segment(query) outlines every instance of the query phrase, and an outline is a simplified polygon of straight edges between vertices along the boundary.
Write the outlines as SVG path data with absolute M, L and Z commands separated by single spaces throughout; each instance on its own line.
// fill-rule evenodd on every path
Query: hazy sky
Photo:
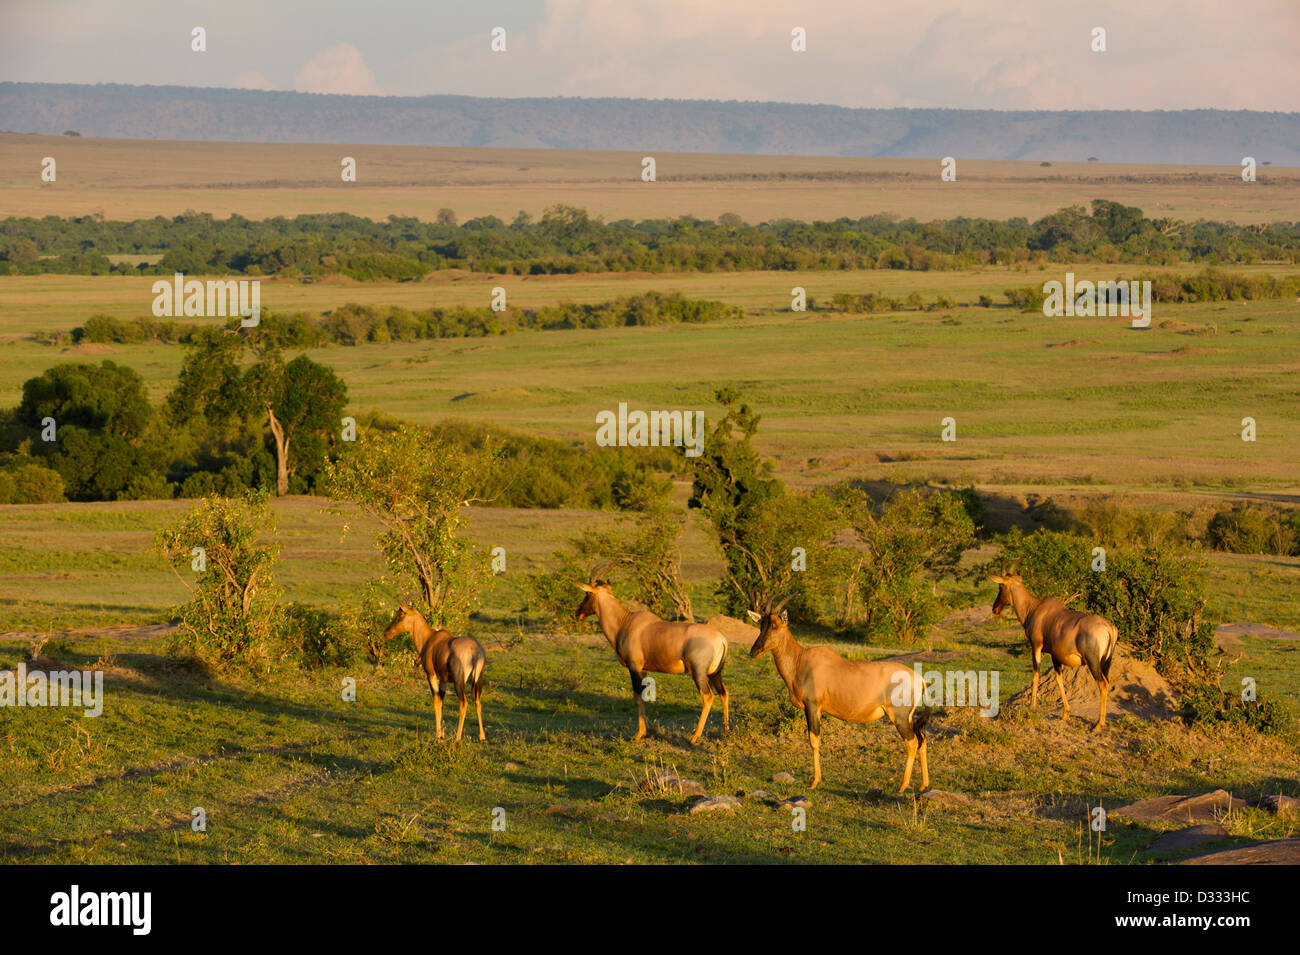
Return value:
M 237 0 L 0 0 L 0 80 L 243 87 L 357 94 L 517 96 L 602 96 L 783 101 L 862 107 L 936 107 L 1016 109 L 1121 109 L 1246 108 L 1300 112 L 1300 0 L 821 0 L 805 3 L 746 0 Z M 207 31 L 207 52 L 191 52 L 191 30 L 198 25 Z M 506 53 L 490 51 L 492 28 L 506 29 Z M 807 53 L 791 51 L 791 30 L 807 30 Z M 1094 27 L 1106 29 L 1107 53 L 1090 51 Z

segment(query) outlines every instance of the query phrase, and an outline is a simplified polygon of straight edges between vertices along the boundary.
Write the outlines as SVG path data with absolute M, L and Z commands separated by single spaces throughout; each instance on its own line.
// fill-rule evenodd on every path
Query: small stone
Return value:
M 790 784 L 796 781 L 794 776 L 787 772 L 782 771 L 775 774 L 770 778 L 770 782 L 779 783 Z
M 571 818 L 574 814 L 574 806 L 567 804 L 556 804 L 549 807 L 546 811 L 546 815 L 556 815 Z
M 694 814 L 717 811 L 734 812 L 737 807 L 741 805 L 741 801 L 735 797 L 727 795 L 715 795 L 713 796 L 704 796 L 697 800 L 690 808 L 690 813 Z
M 779 803 L 780 808 L 788 809 L 801 808 L 806 809 L 812 807 L 812 802 L 810 798 L 804 795 L 794 795 L 783 800 Z
M 512 762 L 506 762 L 504 769 L 509 772 L 518 771 L 520 767 L 516 763 Z
M 920 798 L 934 804 L 943 805 L 961 806 L 970 805 L 971 801 L 969 797 L 959 793 L 934 789 L 930 789 L 921 794 Z
M 755 790 L 749 793 L 749 797 L 770 804 L 775 804 L 779 801 L 779 797 L 769 792 L 762 790 Z
M 672 773 L 660 773 L 643 781 L 638 788 L 642 792 L 651 792 L 668 791 L 691 795 L 705 795 L 706 791 L 702 785 L 697 782 Z

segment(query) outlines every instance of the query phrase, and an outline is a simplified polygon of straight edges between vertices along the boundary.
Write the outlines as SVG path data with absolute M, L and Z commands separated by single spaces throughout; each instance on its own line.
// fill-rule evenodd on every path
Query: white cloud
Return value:
M 360 95 L 368 95 L 380 93 L 374 74 L 366 65 L 362 54 L 350 43 L 341 43 L 323 49 L 305 62 L 294 77 L 294 88 L 301 92 Z
M 490 53 L 487 32 L 430 46 L 390 64 L 395 83 L 407 93 L 449 92 L 485 96 L 562 96 L 764 100 L 869 107 L 910 106 L 1009 109 L 1165 109 L 1210 108 L 1300 109 L 1300 84 L 1295 83 L 1295 65 L 1300 59 L 1300 3 L 1295 0 L 1097 0 L 1081 7 L 1029 0 L 913 0 L 889 10 L 857 0 L 657 0 L 651 3 L 598 0 L 550 0 L 537 24 L 510 30 L 509 53 Z M 1089 50 L 1092 27 L 1106 27 L 1110 52 L 1096 55 Z M 797 25 L 807 30 L 808 52 L 791 52 L 790 30 Z

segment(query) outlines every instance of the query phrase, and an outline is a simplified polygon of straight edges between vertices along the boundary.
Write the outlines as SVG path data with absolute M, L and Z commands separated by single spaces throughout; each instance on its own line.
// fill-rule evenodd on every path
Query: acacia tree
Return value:
M 325 490 L 334 501 L 352 503 L 384 527 L 376 542 L 395 579 L 418 585 L 431 620 L 445 626 L 462 622 L 476 603 L 480 583 L 488 575 L 488 561 L 461 536 L 466 508 L 483 500 L 477 495 L 497 457 L 493 450 L 467 450 L 445 442 L 423 428 L 407 425 L 390 430 L 366 429 L 335 461 L 325 462 Z
M 341 426 L 342 413 L 346 405 L 346 386 L 330 369 L 302 355 L 286 363 L 278 347 L 263 348 L 260 359 L 244 375 L 250 397 L 264 413 L 274 447 L 277 466 L 277 495 L 289 494 L 291 476 L 300 471 L 315 471 L 321 468 Z

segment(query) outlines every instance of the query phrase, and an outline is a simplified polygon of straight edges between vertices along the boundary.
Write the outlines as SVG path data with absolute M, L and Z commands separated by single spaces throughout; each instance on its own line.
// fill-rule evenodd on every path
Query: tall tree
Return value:
M 23 384 L 23 398 L 17 410 L 15 434 L 62 477 L 70 500 L 112 500 L 124 491 L 135 476 L 152 468 L 154 463 L 144 438 L 153 413 L 147 399 L 142 378 L 133 369 L 105 360 L 101 364 L 69 363 L 54 366 Z
M 267 338 L 248 340 L 239 335 L 213 330 L 196 338 L 185 359 L 176 390 L 168 398 L 167 407 L 176 422 L 192 422 L 200 418 L 214 434 L 229 438 L 235 433 L 256 430 L 260 436 L 268 436 L 277 466 L 276 491 L 281 497 L 291 492 L 291 481 L 297 476 L 301 490 L 308 490 L 330 451 L 338 444 L 347 397 L 346 386 L 331 369 L 302 355 L 286 363 L 278 344 Z M 243 364 L 250 350 L 254 359 L 250 365 Z

